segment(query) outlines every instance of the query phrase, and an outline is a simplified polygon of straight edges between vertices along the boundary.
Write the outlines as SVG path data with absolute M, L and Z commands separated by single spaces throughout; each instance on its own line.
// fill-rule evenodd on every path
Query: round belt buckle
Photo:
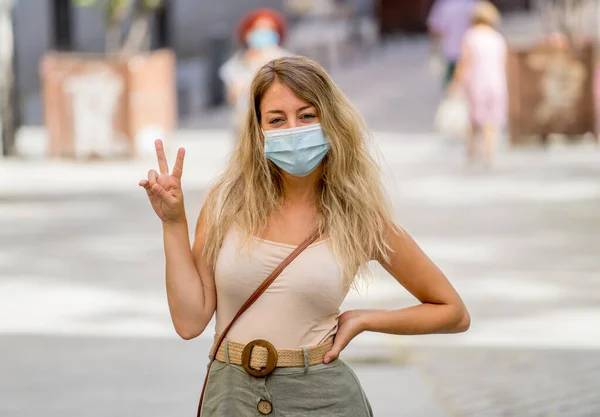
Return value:
M 265 340 L 258 339 L 248 343 L 243 349 L 241 361 L 244 369 L 249 375 L 256 377 L 265 377 L 271 374 L 275 370 L 278 359 L 277 352 L 272 344 Z M 265 368 L 256 370 L 250 367 L 251 352 L 256 345 L 264 348 L 268 351 L 267 362 Z

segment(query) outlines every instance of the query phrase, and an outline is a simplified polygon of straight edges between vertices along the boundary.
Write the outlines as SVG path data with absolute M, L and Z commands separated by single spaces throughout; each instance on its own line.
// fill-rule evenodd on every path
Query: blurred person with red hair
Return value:
M 244 16 L 238 25 L 237 38 L 242 47 L 220 68 L 219 75 L 226 87 L 228 101 L 233 110 L 232 123 L 236 139 L 244 122 L 244 118 L 248 108 L 249 91 L 251 82 L 258 69 L 271 60 L 291 54 L 281 47 L 286 35 L 287 27 L 285 18 L 275 10 L 267 8 L 259 8 Z

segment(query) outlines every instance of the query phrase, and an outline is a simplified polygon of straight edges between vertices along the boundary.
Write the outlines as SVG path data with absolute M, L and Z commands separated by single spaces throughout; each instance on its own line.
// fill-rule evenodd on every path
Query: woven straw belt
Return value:
M 276 351 L 278 359 L 276 367 L 301 367 L 305 366 L 304 349 L 283 349 Z M 229 362 L 236 365 L 242 365 L 242 353 L 246 345 L 241 343 L 225 340 L 220 346 L 215 358 L 222 362 L 226 362 L 225 345 L 228 344 Z M 333 347 L 333 337 L 330 337 L 321 344 L 307 348 L 309 366 L 323 363 L 324 355 Z M 250 367 L 254 369 L 260 369 L 265 367 L 267 363 L 268 353 L 267 349 L 261 346 L 253 346 L 250 358 Z M 215 340 L 210 352 L 213 353 L 218 337 L 215 335 Z

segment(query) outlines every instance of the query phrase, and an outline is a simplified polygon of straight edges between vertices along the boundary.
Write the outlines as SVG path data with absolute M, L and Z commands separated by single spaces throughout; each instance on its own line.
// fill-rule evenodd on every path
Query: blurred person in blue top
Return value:
M 242 47 L 219 69 L 219 76 L 224 83 L 227 91 L 227 99 L 232 109 L 232 124 L 236 140 L 248 109 L 249 94 L 251 81 L 258 69 L 271 60 L 291 54 L 281 47 L 286 35 L 287 25 L 284 17 L 277 11 L 267 8 L 259 8 L 249 13 L 240 21 L 237 32 L 238 39 Z

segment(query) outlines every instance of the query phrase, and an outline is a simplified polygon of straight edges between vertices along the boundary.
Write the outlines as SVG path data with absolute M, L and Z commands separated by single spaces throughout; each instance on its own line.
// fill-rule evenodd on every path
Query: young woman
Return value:
M 210 351 L 216 359 L 210 368 L 201 415 L 205 417 L 270 415 L 275 416 L 372 416 L 371 408 L 354 373 L 338 356 L 357 334 L 368 331 L 402 335 L 464 332 L 471 322 L 464 304 L 448 280 L 405 231 L 395 225 L 376 166 L 367 149 L 366 129 L 360 117 L 321 67 L 307 58 L 291 57 L 271 61 L 259 70 L 251 86 L 251 104 L 240 141 L 226 170 L 209 193 L 197 221 L 195 243 L 190 247 L 181 186 L 184 152 L 181 148 L 170 175 L 161 141 L 156 144 L 160 173 L 150 169 L 147 180 L 139 182 L 147 191 L 152 206 L 163 223 L 168 304 L 176 332 L 186 340 L 202 334 L 216 310 L 216 336 L 225 331 L 239 309 L 272 271 L 310 235 L 320 236 L 293 260 L 247 311 L 243 313 L 227 333 L 225 342 Z M 421 302 L 416 306 L 395 310 L 353 310 L 339 315 L 339 308 L 354 280 L 361 276 L 370 260 L 378 260 L 394 279 Z M 268 367 L 275 368 L 266 376 L 254 376 Z M 278 359 L 269 365 L 270 358 Z
M 467 140 L 467 155 L 471 161 L 477 158 L 477 149 L 476 144 L 477 136 L 481 131 L 484 141 L 484 157 L 488 165 L 492 162 L 496 140 L 507 119 L 508 107 L 508 98 L 506 72 L 507 45 L 503 37 L 495 28 L 500 23 L 500 16 L 498 10 L 490 1 L 477 2 L 473 14 L 473 25 L 465 35 L 462 44 L 462 53 L 451 88 L 453 90 L 463 89 L 466 93 L 471 115 L 471 131 Z

